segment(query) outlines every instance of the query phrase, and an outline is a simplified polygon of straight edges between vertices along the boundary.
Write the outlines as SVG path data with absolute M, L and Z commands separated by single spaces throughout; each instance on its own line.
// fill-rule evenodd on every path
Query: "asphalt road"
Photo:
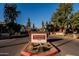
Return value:
M 78 39 L 74 40 L 71 40 L 67 39 L 69 40 L 66 39 L 62 40 L 64 39 L 52 42 L 60 51 L 57 55 L 56 53 L 56 56 L 79 56 L 79 40 Z
M 58 56 L 73 56 L 71 55 L 78 56 L 79 54 L 79 40 L 71 40 L 67 39 L 69 40 L 65 39 L 58 39 L 53 38 L 49 39 L 52 40 L 50 42 L 56 46 L 60 51 L 60 52 L 55 55 Z M 20 51 L 24 46 L 27 42 L 28 38 L 25 37 L 23 38 L 12 39 L 10 40 L 11 39 L 7 40 L 9 39 L 1 41 L 0 39 L 0 55 L 5 56 L 3 55 L 13 56 L 20 55 Z M 4 46 L 5 45 L 7 46 Z
M 28 42 L 28 38 L 26 37 L 22 38 L 16 38 L 3 40 L 0 40 L 0 56 L 8 56 L 6 55 L 10 56 L 14 56 L 18 55 L 21 49 L 23 48 L 24 44 L 26 44 Z

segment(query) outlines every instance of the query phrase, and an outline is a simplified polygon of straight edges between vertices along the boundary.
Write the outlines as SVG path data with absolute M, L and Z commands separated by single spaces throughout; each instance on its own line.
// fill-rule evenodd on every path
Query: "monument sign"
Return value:
M 45 33 L 31 33 L 31 42 L 34 43 L 46 43 L 47 41 L 47 34 Z

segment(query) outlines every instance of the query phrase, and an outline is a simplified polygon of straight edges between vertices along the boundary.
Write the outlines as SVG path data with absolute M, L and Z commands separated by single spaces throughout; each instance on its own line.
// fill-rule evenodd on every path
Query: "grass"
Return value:
M 73 34 L 71 34 L 59 35 L 53 34 L 51 35 L 50 36 L 58 38 L 68 38 L 72 39 L 77 38 L 79 37 L 79 34 L 75 34 L 75 38 Z

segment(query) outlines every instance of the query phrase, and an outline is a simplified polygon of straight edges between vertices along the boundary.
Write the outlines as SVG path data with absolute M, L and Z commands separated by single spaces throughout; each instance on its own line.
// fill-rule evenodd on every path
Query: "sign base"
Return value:
M 44 45 L 36 44 L 35 45 L 33 48 L 33 43 L 30 43 L 26 45 L 25 46 L 21 51 L 21 55 L 24 56 L 54 56 L 58 51 L 54 46 L 49 43 L 44 43 Z

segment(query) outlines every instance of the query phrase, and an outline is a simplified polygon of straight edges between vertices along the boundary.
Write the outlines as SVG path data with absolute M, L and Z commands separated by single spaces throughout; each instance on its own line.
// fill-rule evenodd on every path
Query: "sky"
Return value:
M 17 10 L 21 11 L 20 15 L 19 16 L 16 21 L 19 25 L 20 24 L 26 25 L 28 17 L 29 19 L 30 17 L 31 23 L 31 24 L 35 24 L 36 27 L 41 27 L 42 21 L 46 22 L 47 20 L 48 22 L 51 21 L 51 17 L 58 7 L 59 4 L 57 3 L 18 3 L 16 4 L 17 6 Z M 4 3 L 2 4 L 1 2 L 0 4 L 0 21 L 4 21 L 3 12 L 4 12 Z M 73 4 L 73 9 L 76 13 L 77 10 L 79 10 L 79 4 L 78 3 L 74 3 L 76 4 Z

